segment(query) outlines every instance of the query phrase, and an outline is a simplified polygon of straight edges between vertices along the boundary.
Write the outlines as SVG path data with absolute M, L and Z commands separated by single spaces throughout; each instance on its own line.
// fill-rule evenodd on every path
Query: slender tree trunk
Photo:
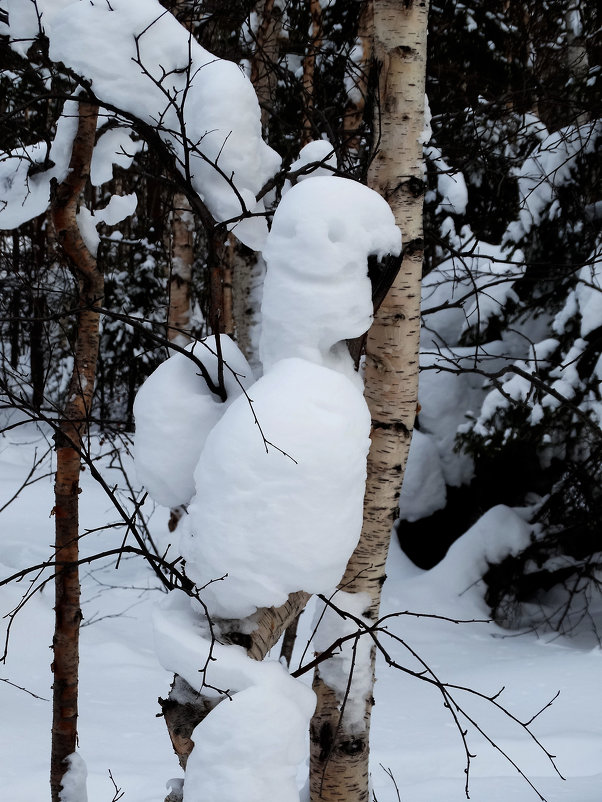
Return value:
M 175 193 L 173 201 L 172 228 L 171 237 L 171 266 L 169 280 L 169 299 L 167 336 L 170 341 L 184 347 L 190 342 L 191 318 L 192 313 L 191 296 L 192 267 L 194 258 L 193 241 L 194 221 L 191 208 L 186 196 L 181 193 Z
M 17 369 L 20 355 L 21 333 L 20 311 L 21 309 L 21 288 L 17 282 L 11 291 L 11 300 L 9 304 L 9 316 L 10 320 L 9 329 L 10 355 L 10 365 L 13 370 Z M 17 276 L 20 268 L 20 240 L 18 232 L 13 232 L 12 237 L 12 263 L 14 274 Z
M 30 335 L 30 366 L 32 390 L 32 406 L 37 412 L 41 409 L 44 398 L 45 381 L 44 326 L 43 320 L 47 312 L 46 298 L 41 287 L 41 278 L 47 253 L 53 245 L 50 225 L 45 225 L 48 215 L 33 220 L 32 229 L 32 267 L 31 271 L 32 303 L 32 321 Z
M 268 124 L 269 118 L 268 104 L 273 97 L 277 79 L 277 72 L 275 68 L 278 59 L 279 49 L 279 39 L 281 32 L 281 20 L 282 12 L 273 0 L 264 0 L 258 4 L 257 12 L 262 17 L 256 36 L 256 45 L 251 64 L 251 73 L 250 78 L 255 90 L 261 109 L 261 118 L 262 128 L 265 135 Z
M 344 136 L 344 148 L 349 155 L 353 164 L 360 158 L 365 145 L 361 140 L 366 138 L 362 136 L 366 113 L 366 101 L 368 97 L 370 72 L 373 58 L 373 15 L 371 2 L 365 2 L 362 7 L 358 22 L 358 29 L 356 41 L 356 47 L 361 48 L 361 59 L 356 60 L 353 67 L 354 89 L 350 94 L 343 118 Z
M 264 266 L 257 254 L 237 241 L 232 233 L 229 238 L 229 257 L 231 273 L 233 328 L 237 344 L 253 368 L 260 367 L 257 352 L 257 334 L 259 323 L 259 298 L 264 272 Z M 282 25 L 282 11 L 273 0 L 261 0 L 257 5 L 257 12 L 261 20 L 256 35 L 255 48 L 251 62 L 251 78 L 261 110 L 262 133 L 267 140 L 270 113 L 270 105 L 274 96 L 278 73 L 276 67 L 278 61 L 280 40 Z
M 75 137 L 68 176 L 57 189 L 52 206 L 52 216 L 59 243 L 79 286 L 78 322 L 72 375 L 60 430 L 56 435 L 57 464 L 55 486 L 56 571 L 55 580 L 55 632 L 53 640 L 53 713 L 50 788 L 53 802 L 58 802 L 63 776 L 66 770 L 65 759 L 76 750 L 77 742 L 79 634 L 81 617 L 78 561 L 78 515 L 79 477 L 81 467 L 80 450 L 84 445 L 92 399 L 99 342 L 99 315 L 95 308 L 102 305 L 103 278 L 97 267 L 95 259 L 84 244 L 76 220 L 79 199 L 88 179 L 97 121 L 98 108 L 82 102 L 79 107 L 78 131 Z
M 311 40 L 303 62 L 303 80 L 304 102 L 302 128 L 300 145 L 303 147 L 314 139 L 312 115 L 314 108 L 314 81 L 316 57 L 322 43 L 322 11 L 320 0 L 308 0 L 311 19 Z
M 214 334 L 233 334 L 234 326 L 232 308 L 232 282 L 231 259 L 228 246 L 228 235 L 224 226 L 216 225 L 209 244 L 208 261 L 209 285 L 209 323 Z
M 366 343 L 366 396 L 373 422 L 364 513 L 364 527 L 359 544 L 349 562 L 342 584 L 347 593 L 367 592 L 372 600 L 365 616 L 372 619 L 377 618 L 392 525 L 396 517 L 401 481 L 406 462 L 417 405 L 420 282 L 423 256 L 422 213 L 423 182 L 421 137 L 424 125 L 424 99 L 428 2 L 374 0 L 374 53 L 379 69 L 379 129 L 378 150 L 369 175 L 369 184 L 389 201 L 404 238 L 403 262 L 397 278 L 377 313 Z M 367 698 L 363 726 L 350 727 L 340 712 L 341 701 L 322 679 L 318 669 L 314 683 L 319 703 L 311 727 L 311 757 L 310 780 L 312 802 L 367 802 L 369 798 L 368 776 L 369 728 L 372 700 Z
M 565 11 L 565 24 L 567 40 L 567 51 L 566 56 L 568 69 L 573 81 L 577 96 L 573 101 L 578 109 L 575 118 L 568 121 L 577 125 L 584 125 L 592 117 L 580 102 L 585 84 L 589 73 L 589 62 L 583 30 L 583 24 L 580 12 L 580 5 L 578 0 L 574 0 Z

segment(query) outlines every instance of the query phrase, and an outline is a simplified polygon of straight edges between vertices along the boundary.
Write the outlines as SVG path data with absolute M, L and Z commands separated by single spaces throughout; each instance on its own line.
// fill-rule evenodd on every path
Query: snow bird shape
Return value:
M 267 265 L 263 299 L 260 353 L 265 375 L 243 391 L 227 369 L 228 399 L 223 405 L 214 401 L 193 363 L 178 354 L 159 367 L 140 390 L 136 402 L 136 464 L 151 496 L 161 503 L 181 503 L 194 492 L 181 529 L 180 549 L 189 577 L 201 588 L 210 613 L 221 618 L 243 618 L 261 606 L 281 605 L 293 591 L 326 592 L 337 584 L 360 535 L 371 417 L 344 341 L 364 334 L 372 321 L 372 289 L 368 274 L 368 257 L 400 253 L 401 236 L 387 203 L 369 188 L 347 179 L 323 176 L 306 179 L 285 194 L 276 212 L 263 254 Z M 225 359 L 237 372 L 251 377 L 250 369 L 233 342 L 222 336 L 221 343 Z M 218 359 L 197 344 L 195 351 L 215 377 Z M 215 352 L 214 341 L 205 341 Z

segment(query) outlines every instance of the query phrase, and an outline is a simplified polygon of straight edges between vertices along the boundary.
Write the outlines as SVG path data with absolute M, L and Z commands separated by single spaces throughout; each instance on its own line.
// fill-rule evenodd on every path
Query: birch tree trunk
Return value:
M 193 245 L 194 220 L 189 201 L 183 193 L 175 193 L 173 200 L 173 206 L 171 232 L 171 266 L 169 278 L 169 300 L 167 336 L 170 342 L 174 342 L 181 347 L 188 345 L 191 340 L 190 332 L 192 311 L 191 298 L 192 267 L 194 258 Z
M 55 577 L 55 631 L 53 641 L 53 713 L 50 781 L 52 802 L 59 802 L 62 779 L 66 769 L 65 759 L 77 749 L 79 634 L 81 618 L 78 561 L 78 504 L 81 463 L 80 453 L 85 444 L 91 407 L 99 345 L 99 315 L 96 308 L 102 305 L 103 279 L 95 260 L 83 241 L 76 218 L 80 197 L 88 178 L 95 139 L 98 109 L 90 104 L 80 103 L 77 134 L 74 141 L 68 176 L 57 189 L 52 205 L 52 217 L 59 244 L 78 283 L 79 295 L 73 367 L 67 399 L 56 441 L 57 462 L 55 486 L 55 557 L 57 565 Z
M 423 254 L 422 216 L 423 194 L 422 150 L 428 1 L 373 0 L 374 54 L 379 70 L 379 106 L 375 113 L 381 124 L 376 139 L 378 150 L 369 174 L 369 185 L 388 200 L 404 238 L 402 269 L 376 315 L 366 343 L 366 399 L 373 417 L 362 535 L 341 583 L 347 593 L 368 592 L 371 602 L 364 615 L 371 620 L 377 618 L 392 525 L 397 515 L 399 493 L 416 413 L 420 319 L 420 283 Z M 311 747 L 310 784 L 312 802 L 369 802 L 368 743 L 372 698 L 367 698 L 363 726 L 349 727 L 340 709 L 342 701 L 321 677 L 318 668 L 313 685 L 319 701 L 310 731 Z M 374 673 L 374 651 L 370 667 Z
M 260 365 L 257 350 L 260 295 L 265 269 L 263 262 L 256 253 L 244 246 L 231 233 L 229 247 L 232 286 L 234 334 L 239 347 L 253 368 L 259 371 Z M 261 110 L 261 118 L 263 134 L 267 138 L 270 114 L 269 109 L 273 99 L 277 81 L 277 68 L 282 28 L 282 11 L 273 0 L 260 0 L 256 7 L 256 12 L 261 20 L 256 35 L 256 45 L 251 62 L 251 79 Z

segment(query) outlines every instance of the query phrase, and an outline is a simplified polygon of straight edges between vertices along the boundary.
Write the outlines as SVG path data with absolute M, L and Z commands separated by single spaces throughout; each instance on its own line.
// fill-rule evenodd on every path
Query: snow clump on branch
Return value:
M 227 396 L 225 403 L 210 390 L 196 363 L 184 354 L 176 353 L 160 365 L 143 384 L 137 394 L 134 406 L 136 424 L 135 461 L 138 477 L 156 502 L 170 508 L 189 503 L 195 492 L 193 475 L 207 436 L 229 406 L 254 380 L 253 373 L 245 358 L 233 341 L 228 336 L 221 336 L 219 344 L 223 363 L 223 388 Z M 204 365 L 214 385 L 219 385 L 219 364 L 216 338 L 212 335 L 201 342 L 195 342 L 185 348 Z
M 155 0 L 114 0 L 110 3 L 95 4 L 60 0 L 37 0 L 37 4 L 10 0 L 8 30 L 12 46 L 22 54 L 40 32 L 39 12 L 44 34 L 48 38 L 50 59 L 67 65 L 88 83 L 99 102 L 138 120 L 156 132 L 173 156 L 178 169 L 184 175 L 218 222 L 233 220 L 246 212 L 259 215 L 247 217 L 235 225 L 235 235 L 249 247 L 260 249 L 267 233 L 263 204 L 256 201 L 257 192 L 280 167 L 280 156 L 262 140 L 259 105 L 252 85 L 236 64 L 217 58 L 200 46 L 184 27 Z
M 174 357 L 159 368 L 139 393 L 136 403 L 136 455 L 140 474 L 153 498 L 161 503 L 180 503 L 197 489 L 181 527 L 180 551 L 186 562 L 186 572 L 200 589 L 211 615 L 228 619 L 247 617 L 260 607 L 284 604 L 289 594 L 300 589 L 311 593 L 326 592 L 337 584 L 361 533 L 370 419 L 358 376 L 354 374 L 344 342 L 365 332 L 372 320 L 371 286 L 367 272 L 367 256 L 400 252 L 400 234 L 387 203 L 373 191 L 348 179 L 317 176 L 292 188 L 279 206 L 265 252 L 267 272 L 262 310 L 264 322 L 261 344 L 266 374 L 243 394 L 234 385 L 226 406 L 217 403 L 202 389 L 197 367 Z M 228 341 L 227 360 L 236 347 Z

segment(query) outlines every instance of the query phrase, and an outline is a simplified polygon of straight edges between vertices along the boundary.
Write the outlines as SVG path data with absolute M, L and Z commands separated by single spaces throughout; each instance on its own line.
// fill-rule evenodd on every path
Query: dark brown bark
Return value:
M 79 477 L 81 468 L 80 449 L 84 445 L 92 399 L 99 342 L 99 315 L 95 308 L 102 305 L 103 279 L 95 260 L 82 239 L 76 219 L 79 198 L 87 182 L 94 143 L 98 109 L 82 102 L 79 107 L 78 129 L 73 145 L 68 177 L 56 190 L 52 205 L 52 217 L 58 241 L 79 287 L 79 298 L 73 370 L 60 428 L 56 436 L 57 464 L 55 486 L 55 534 L 56 562 L 65 564 L 55 575 L 55 631 L 53 641 L 53 713 L 50 781 L 52 802 L 58 802 L 63 776 L 66 770 L 65 759 L 75 751 L 77 743 L 79 635 L 81 618 L 78 561 L 78 515 Z
M 232 312 L 234 333 L 238 346 L 253 367 L 259 363 L 253 333 L 259 323 L 259 303 L 255 289 L 262 281 L 263 266 L 258 262 L 256 253 L 237 241 L 234 235 L 230 234 L 230 259 L 232 291 Z M 260 0 L 255 9 L 261 20 L 256 35 L 255 48 L 251 62 L 251 79 L 261 110 L 261 119 L 264 136 L 268 133 L 270 111 L 277 83 L 278 73 L 277 69 L 282 27 L 282 10 L 271 0 Z
M 314 139 L 314 133 L 312 119 L 314 108 L 314 83 L 316 56 L 322 46 L 322 9 L 319 0 L 309 0 L 309 5 L 311 20 L 311 42 L 308 46 L 308 50 L 303 61 L 303 80 L 304 102 L 302 128 L 300 146 L 303 147 Z
M 9 310 L 10 326 L 9 330 L 10 352 L 10 365 L 13 370 L 17 369 L 20 353 L 21 329 L 20 313 L 21 303 L 21 291 L 19 286 L 15 286 L 12 290 L 11 300 L 9 304 Z M 12 236 L 12 255 L 13 269 L 16 276 L 20 267 L 20 242 L 18 232 L 14 232 Z
M 208 257 L 209 279 L 209 321 L 214 334 L 227 334 L 232 335 L 234 327 L 232 313 L 232 285 L 228 236 L 224 226 L 216 225 L 211 238 Z
M 277 81 L 277 72 L 275 68 L 278 58 L 282 11 L 275 5 L 274 0 L 264 0 L 262 9 L 259 2 L 257 11 L 261 16 L 261 21 L 256 36 L 256 45 L 252 60 L 250 78 L 256 92 L 261 109 L 261 115 L 262 129 L 266 130 L 269 117 L 268 105 L 273 97 Z

